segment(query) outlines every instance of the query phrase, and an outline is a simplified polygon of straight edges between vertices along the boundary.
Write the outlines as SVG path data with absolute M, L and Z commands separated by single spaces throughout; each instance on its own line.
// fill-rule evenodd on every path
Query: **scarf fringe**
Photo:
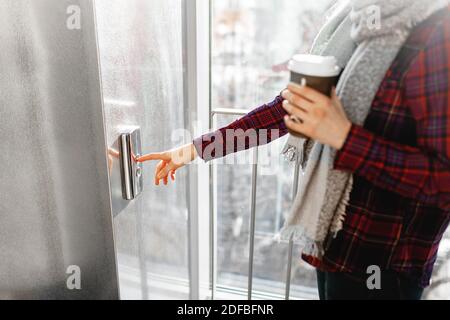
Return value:
M 300 254 L 305 254 L 305 255 L 320 259 L 324 256 L 324 245 L 323 241 L 317 241 L 307 236 L 305 230 L 302 226 L 298 225 L 284 227 L 279 233 L 274 236 L 274 240 L 280 243 L 282 240 L 287 241 L 293 240 L 295 244 L 300 246 Z
M 336 213 L 332 223 L 330 232 L 333 234 L 333 237 L 336 237 L 337 233 L 341 230 L 343 229 L 344 222 L 346 218 L 346 210 L 349 205 L 351 192 L 353 188 L 353 176 L 350 176 L 348 184 L 344 192 L 343 196 L 336 209 Z

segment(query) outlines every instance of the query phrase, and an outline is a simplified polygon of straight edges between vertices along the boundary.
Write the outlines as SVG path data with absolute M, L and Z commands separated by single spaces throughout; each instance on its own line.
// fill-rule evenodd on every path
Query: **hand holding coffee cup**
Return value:
M 337 64 L 335 57 L 327 57 L 308 55 L 297 55 L 289 62 L 289 69 L 291 72 L 291 82 L 282 95 L 285 100 L 282 105 L 289 115 L 285 117 L 286 126 L 291 134 L 297 136 L 304 138 L 309 138 L 331 146 L 335 148 L 340 149 L 344 143 L 350 130 L 352 125 L 346 116 L 339 98 L 336 96 L 334 88 L 336 86 L 341 70 Z
M 331 97 L 332 88 L 337 84 L 341 69 L 337 64 L 336 58 L 332 56 L 322 56 L 306 54 L 297 54 L 290 61 L 288 67 L 290 71 L 290 78 L 291 82 L 298 84 L 302 86 L 307 86 L 316 90 L 325 95 Z M 299 119 L 294 116 L 290 116 L 293 121 L 299 122 Z M 290 132 L 291 134 L 298 135 L 298 134 Z

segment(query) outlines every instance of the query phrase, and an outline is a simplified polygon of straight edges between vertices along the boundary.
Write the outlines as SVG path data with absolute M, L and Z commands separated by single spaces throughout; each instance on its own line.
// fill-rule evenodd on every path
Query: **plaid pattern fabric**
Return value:
M 364 127 L 354 125 L 342 150 L 338 152 L 334 168 L 354 173 L 354 187 L 351 195 L 343 230 L 334 238 L 329 239 L 324 258 L 320 261 L 304 255 L 304 260 L 324 271 L 364 274 L 368 266 L 376 265 L 385 270 L 397 271 L 413 279 L 422 287 L 428 286 L 433 267 L 436 260 L 439 243 L 450 221 L 450 97 L 449 93 L 450 63 L 450 11 L 445 9 L 416 28 L 392 65 L 379 89 Z M 270 104 L 262 106 L 229 126 L 215 133 L 224 133 L 226 129 L 271 128 L 281 128 L 281 135 L 287 133 L 283 122 L 284 110 L 281 105 L 282 99 L 278 97 Z M 211 134 L 193 140 L 200 154 L 211 142 Z M 244 147 L 249 148 L 255 145 L 248 142 Z
M 219 157 L 245 150 L 260 145 L 269 143 L 289 133 L 285 124 L 282 118 L 287 114 L 282 106 L 283 98 L 280 96 L 270 103 L 257 108 L 242 118 L 221 129 L 204 135 L 194 140 L 194 144 L 199 155 L 203 160 L 208 161 L 213 160 Z M 247 139 L 238 141 L 240 137 L 239 131 L 243 135 L 247 135 Z M 227 131 L 235 133 L 227 139 Z M 208 150 L 208 147 L 214 142 L 214 148 Z M 250 129 L 253 129 L 252 134 L 247 133 Z M 260 133 L 264 130 L 264 134 Z

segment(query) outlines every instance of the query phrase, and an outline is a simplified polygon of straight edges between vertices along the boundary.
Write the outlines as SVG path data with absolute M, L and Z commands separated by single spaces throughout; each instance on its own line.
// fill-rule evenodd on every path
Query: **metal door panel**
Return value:
M 0 298 L 89 299 L 118 299 L 107 161 L 105 153 L 105 143 L 93 8 L 91 1 L 83 0 L 1 0 L 0 5 L 0 41 L 2 45 L 0 52 L 0 145 L 2 149 L 0 156 Z M 70 265 L 79 266 L 81 273 L 81 289 L 69 290 L 66 283 L 69 276 L 66 272 Z M 73 5 L 78 6 L 81 14 L 81 29 L 70 30 L 67 26 L 68 8 Z

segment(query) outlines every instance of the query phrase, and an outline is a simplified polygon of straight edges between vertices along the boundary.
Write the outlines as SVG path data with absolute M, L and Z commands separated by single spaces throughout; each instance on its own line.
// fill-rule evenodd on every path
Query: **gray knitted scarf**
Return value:
M 344 70 L 337 87 L 337 93 L 341 100 L 348 117 L 355 125 L 363 125 L 371 107 L 373 101 L 384 77 L 414 27 L 440 9 L 448 5 L 448 0 L 340 0 L 330 11 L 327 21 L 314 42 L 311 53 L 326 56 L 335 56 L 339 64 Z M 298 186 L 298 192 L 290 212 L 286 218 L 285 225 L 279 235 L 283 239 L 292 239 L 301 245 L 303 253 L 320 258 L 324 252 L 324 242 L 328 235 L 335 236 L 338 231 L 342 229 L 346 210 L 352 188 L 353 179 L 352 174 L 332 169 L 336 151 L 330 147 L 313 141 L 290 136 L 283 153 L 291 160 L 301 164 L 302 170 Z M 377 11 L 380 24 L 377 26 Z

